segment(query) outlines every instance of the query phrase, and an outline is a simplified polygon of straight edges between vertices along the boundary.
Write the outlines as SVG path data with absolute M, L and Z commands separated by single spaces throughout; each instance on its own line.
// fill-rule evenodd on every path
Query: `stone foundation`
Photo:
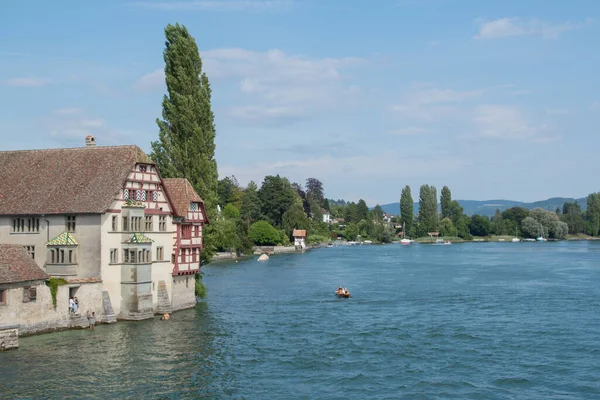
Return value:
M 0 327 L 0 351 L 10 350 L 11 349 L 15 349 L 19 347 L 19 325 L 8 326 Z

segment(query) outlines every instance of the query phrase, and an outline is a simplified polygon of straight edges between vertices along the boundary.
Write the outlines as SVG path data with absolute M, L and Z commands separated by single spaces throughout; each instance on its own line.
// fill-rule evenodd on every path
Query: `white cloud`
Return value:
M 229 115 L 234 118 L 257 123 L 261 122 L 271 123 L 275 120 L 294 119 L 322 113 L 348 103 L 359 90 L 357 86 L 351 84 L 345 74 L 345 70 L 361 64 L 362 60 L 355 58 L 327 58 L 315 59 L 294 55 L 289 55 L 277 49 L 259 52 L 237 48 L 225 48 L 201 52 L 205 71 L 213 85 L 222 85 L 220 89 L 223 92 L 226 85 L 231 84 L 238 95 L 229 97 L 239 102 L 229 108 Z M 134 88 L 139 91 L 152 90 L 160 88 L 164 90 L 164 73 L 162 69 L 157 69 L 134 82 Z
M 432 120 L 457 116 L 463 112 L 459 106 L 466 102 L 480 97 L 484 95 L 486 89 L 478 89 L 461 91 L 449 89 L 442 89 L 434 87 L 428 84 L 413 85 L 411 90 L 403 96 L 401 103 L 390 106 L 390 110 L 398 115 L 408 119 Z
M 13 78 L 5 80 L 3 83 L 8 86 L 19 87 L 42 87 L 47 85 L 47 82 L 43 80 L 38 78 L 28 77 L 22 77 L 18 78 Z
M 556 23 L 545 22 L 537 19 L 532 19 L 527 21 L 516 18 L 502 18 L 490 21 L 480 19 L 476 21 L 479 26 L 479 33 L 473 38 L 478 39 L 488 39 L 504 37 L 509 37 L 529 35 L 539 35 L 546 38 L 557 38 L 564 32 L 575 29 L 589 23 L 589 20 L 583 23 L 574 24 L 570 22 Z
M 143 76 L 135 82 L 133 86 L 134 90 L 142 92 L 165 88 L 165 77 L 163 68 L 159 68 Z
M 294 3 L 290 0 L 199 0 L 195 1 L 147 1 L 135 3 L 139 7 L 164 11 L 222 11 L 226 12 L 243 11 L 261 11 L 287 9 Z
M 519 108 L 511 106 L 499 105 L 480 105 L 475 108 L 475 116 L 473 121 L 477 126 L 481 135 L 485 137 L 492 138 L 515 140 L 526 140 L 540 142 L 556 140 L 560 137 L 553 133 L 548 126 L 529 122 Z

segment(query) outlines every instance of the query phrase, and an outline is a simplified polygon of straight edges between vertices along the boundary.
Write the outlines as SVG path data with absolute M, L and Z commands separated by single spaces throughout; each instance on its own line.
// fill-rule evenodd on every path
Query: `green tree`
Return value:
M 457 235 L 457 231 L 455 226 L 451 219 L 448 217 L 444 217 L 440 222 L 440 229 L 439 231 L 441 236 L 446 237 L 456 237 Z
M 218 218 L 212 221 L 214 245 L 218 251 L 234 251 L 238 249 L 239 245 L 239 239 L 237 232 L 236 220 L 232 219 Z
M 302 204 L 302 200 L 297 196 L 296 199 L 291 207 L 283 214 L 282 219 L 282 226 L 287 236 L 290 238 L 294 229 L 309 229 L 309 221 L 307 216 L 304 211 Z
M 543 231 L 543 227 L 535 218 L 531 217 L 527 217 L 522 220 L 521 226 L 521 231 L 524 236 L 530 238 L 534 238 L 539 236 Z
M 359 221 L 365 219 L 363 220 L 367 220 L 369 211 L 368 207 L 366 203 L 363 199 L 360 199 L 357 204 L 356 207 L 357 218 Z
M 244 191 L 242 197 L 242 202 L 240 210 L 240 215 L 243 220 L 250 222 L 254 222 L 260 219 L 261 213 L 261 207 L 260 200 L 258 194 L 258 187 L 254 181 L 250 181 L 247 187 Z
M 384 214 L 382 207 L 378 204 L 371 210 L 371 219 L 380 223 L 382 222 Z
M 586 226 L 583 212 L 582 212 L 581 208 L 577 202 L 569 203 L 571 202 L 564 202 L 562 213 L 560 219 L 568 225 L 569 232 L 574 234 L 585 233 Z
M 318 204 L 319 207 L 322 207 L 324 202 L 324 196 L 323 185 L 321 181 L 315 178 L 308 178 L 306 182 L 306 194 L 307 198 L 315 200 Z
M 349 223 L 346 227 L 345 231 L 344 232 L 344 237 L 349 241 L 355 241 L 358 235 L 359 235 L 359 231 L 358 227 L 356 223 Z
M 345 209 L 344 216 L 345 222 L 348 223 L 355 222 L 355 223 L 360 221 L 360 219 L 358 215 L 357 205 L 353 202 L 347 205 Z
M 401 222 L 404 224 L 407 235 L 412 232 L 414 219 L 414 213 L 413 209 L 414 205 L 413 199 L 411 195 L 411 188 L 407 185 L 402 191 L 401 195 L 400 204 L 400 208 Z
M 593 236 L 597 236 L 599 232 L 600 228 L 600 192 L 596 193 L 592 193 L 588 195 L 587 202 L 586 219 L 587 225 L 586 229 L 588 234 Z
M 451 219 L 450 210 L 450 204 L 452 200 L 451 196 L 451 192 L 449 188 L 445 186 L 442 188 L 440 201 L 441 205 L 441 217 L 443 218 L 450 217 Z
M 470 230 L 470 234 L 477 236 L 488 236 L 490 232 L 491 226 L 490 220 L 487 216 L 483 216 L 475 214 L 471 217 Z
M 214 157 L 215 147 L 215 134 L 214 117 L 211 107 L 211 91 L 208 78 L 202 70 L 202 63 L 195 40 L 183 25 L 168 25 L 165 29 L 166 42 L 163 56 L 165 63 L 165 75 L 167 91 L 162 103 L 162 119 L 157 119 L 159 130 L 158 141 L 152 143 L 151 157 L 157 165 L 162 176 L 169 178 L 186 177 L 204 201 L 209 218 L 213 220 L 216 216 L 216 206 L 218 201 L 217 188 L 217 164 Z
M 236 220 L 240 218 L 240 212 L 237 208 L 237 207 L 230 203 L 225 206 L 223 210 L 222 214 L 225 219 L 229 219 Z
M 274 227 L 266 221 L 258 221 L 250 226 L 248 233 L 248 236 L 251 241 L 257 245 L 275 245 L 281 241 L 281 236 L 280 232 Z
M 258 193 L 261 203 L 261 210 L 263 214 L 275 228 L 282 228 L 282 219 L 283 215 L 291 206 L 296 198 L 296 194 L 288 180 L 278 175 L 276 176 L 266 176 Z
M 417 236 L 426 236 L 428 232 L 433 232 L 438 230 L 437 198 L 437 191 L 435 186 L 426 185 L 422 185 L 420 189 L 419 208 L 417 232 Z
M 237 179 L 233 175 L 230 177 L 226 177 L 218 181 L 218 204 L 223 207 L 228 204 L 231 203 L 235 204 L 236 207 L 240 207 L 241 203 L 241 191 Z
M 501 213 L 503 220 L 508 221 L 514 221 L 516 226 L 520 226 L 523 219 L 529 216 L 530 211 L 528 209 L 521 207 L 513 207 L 506 210 Z M 508 233 L 510 234 L 514 234 L 514 228 Z

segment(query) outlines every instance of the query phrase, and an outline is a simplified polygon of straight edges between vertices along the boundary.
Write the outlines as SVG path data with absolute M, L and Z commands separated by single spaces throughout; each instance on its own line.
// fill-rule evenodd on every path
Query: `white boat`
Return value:
M 403 245 L 408 245 L 412 243 L 412 240 L 405 237 L 405 224 L 403 221 L 402 234 L 403 237 L 402 240 L 399 242 Z
M 408 245 L 412 243 L 412 240 L 405 238 L 404 238 L 399 242 L 403 245 Z
M 548 240 L 542 236 L 539 237 L 538 238 L 537 236 L 536 241 L 540 242 L 544 242 Z
M 518 237 L 518 228 L 515 228 L 515 236 L 516 237 L 512 238 L 512 242 L 514 243 L 516 242 L 520 242 L 520 239 Z

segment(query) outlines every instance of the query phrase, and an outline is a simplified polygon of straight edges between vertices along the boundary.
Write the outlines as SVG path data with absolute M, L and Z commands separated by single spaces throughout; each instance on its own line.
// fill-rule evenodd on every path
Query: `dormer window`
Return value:
M 140 172 L 145 173 L 147 172 L 147 166 L 145 165 L 140 165 Z
M 198 209 L 198 203 L 192 202 L 190 205 L 190 209 L 192 212 L 196 212 Z

